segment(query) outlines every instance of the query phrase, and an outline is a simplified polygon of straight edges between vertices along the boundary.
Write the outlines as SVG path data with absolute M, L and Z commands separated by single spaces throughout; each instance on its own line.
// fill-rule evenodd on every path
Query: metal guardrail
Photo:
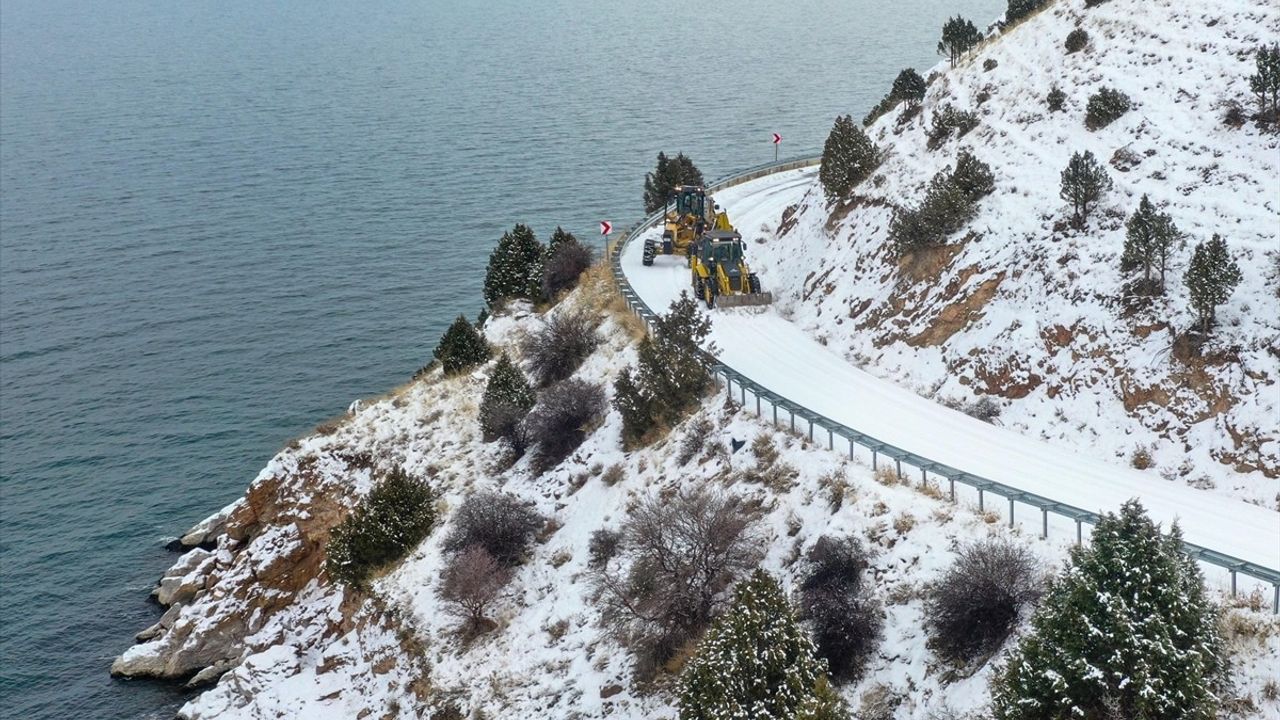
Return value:
M 705 359 L 717 385 L 723 376 L 727 393 L 732 397 L 734 383 L 738 385 L 743 407 L 748 391 L 754 396 L 757 415 L 763 417 L 762 400 L 771 406 L 774 426 L 778 424 L 778 409 L 788 412 L 791 432 L 795 431 L 796 417 L 808 423 L 808 439 L 814 441 L 815 428 L 828 432 L 828 450 L 834 450 L 835 437 L 847 441 L 851 459 L 858 445 L 871 452 L 873 470 L 878 469 L 881 455 L 892 460 L 899 476 L 903 477 L 903 463 L 919 470 L 922 483 L 927 483 L 931 474 L 948 480 L 950 498 L 954 503 L 956 482 L 977 490 L 979 510 L 985 510 L 987 493 L 1001 497 L 1008 503 L 1010 527 L 1015 524 L 1015 506 L 1019 503 L 1039 510 L 1041 514 L 1041 538 L 1048 538 L 1048 520 L 1050 513 L 1075 522 L 1077 544 L 1083 542 L 1083 524 L 1097 525 L 1099 514 L 963 471 L 896 447 L 873 436 L 837 422 L 771 391 L 709 354 Z M 1232 597 L 1237 594 L 1237 575 L 1244 575 L 1272 585 L 1273 591 L 1272 613 L 1280 613 L 1280 571 L 1184 541 L 1183 550 L 1200 562 L 1225 569 L 1229 573 Z M 612 272 L 619 292 L 629 308 L 642 320 L 649 332 L 657 315 L 629 284 L 621 266 L 621 251 L 631 239 L 654 226 L 662 219 L 664 212 L 659 210 L 625 231 L 622 237 L 608 248 Z M 707 187 L 708 192 L 718 191 L 772 174 L 816 166 L 821 157 L 796 158 L 752 167 L 719 180 Z

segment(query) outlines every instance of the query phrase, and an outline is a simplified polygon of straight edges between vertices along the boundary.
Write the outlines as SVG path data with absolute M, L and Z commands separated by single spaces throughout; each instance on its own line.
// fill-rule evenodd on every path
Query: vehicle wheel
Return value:
M 645 242 L 643 252 L 642 263 L 646 266 L 652 266 L 656 252 L 655 244 L 650 240 Z
M 753 294 L 759 294 L 761 291 L 761 285 L 757 276 L 754 273 L 749 275 L 748 280 L 749 292 Z

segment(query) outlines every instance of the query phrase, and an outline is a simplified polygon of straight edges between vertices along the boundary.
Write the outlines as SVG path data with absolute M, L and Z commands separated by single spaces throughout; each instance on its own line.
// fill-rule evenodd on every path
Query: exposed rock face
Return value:
M 346 458 L 329 457 L 307 463 L 276 459 L 254 482 L 244 498 L 192 529 L 180 542 L 192 547 L 161 579 L 152 596 L 169 609 L 158 623 L 138 634 L 139 643 L 115 660 L 110 671 L 117 676 L 188 680 L 195 684 L 209 683 L 241 660 L 245 653 L 263 645 L 266 639 L 250 640 L 283 609 L 289 607 L 303 588 L 314 585 L 336 595 L 342 594 L 322 577 L 324 547 L 330 531 L 347 514 L 359 482 L 335 481 L 334 477 L 368 475 L 368 470 L 350 467 Z

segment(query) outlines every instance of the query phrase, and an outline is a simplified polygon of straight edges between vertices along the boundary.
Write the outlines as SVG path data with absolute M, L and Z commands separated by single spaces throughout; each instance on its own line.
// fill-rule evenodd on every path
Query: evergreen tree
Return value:
M 441 362 L 446 375 L 452 375 L 487 361 L 491 354 L 489 346 L 479 332 L 464 316 L 460 315 L 445 332 L 434 351 L 434 358 Z
M 1066 99 L 1066 93 L 1055 83 L 1051 88 L 1046 97 L 1046 103 L 1050 112 L 1057 112 L 1062 110 Z
M 775 580 L 759 569 L 736 588 L 733 606 L 710 627 L 680 679 L 679 688 L 679 720 L 834 720 L 848 717 L 848 711 L 826 678 L 826 664 L 815 657 L 813 645 Z
M 535 395 L 522 371 L 503 353 L 495 365 L 489 377 L 479 410 L 479 420 L 484 441 L 491 441 L 501 438 L 509 439 L 518 451 L 523 450 L 523 443 L 519 435 L 519 425 L 536 401 Z
M 1165 290 L 1165 278 L 1170 254 L 1181 235 L 1170 216 L 1155 209 L 1145 193 L 1141 198 L 1139 207 L 1126 223 L 1126 237 L 1121 262 L 1121 272 L 1131 272 L 1138 269 L 1143 270 L 1143 279 L 1140 289 L 1143 294 L 1163 294 Z M 1158 287 L 1152 281 L 1152 273 L 1156 269 L 1159 273 Z
M 1008 0 L 1006 14 L 1006 23 L 1012 23 L 1030 14 L 1048 2 L 1048 0 Z
M 1217 306 L 1225 302 L 1242 278 L 1239 267 L 1231 257 L 1225 241 L 1216 233 L 1208 243 L 1198 243 L 1194 249 L 1192 257 L 1184 276 L 1184 282 L 1188 289 L 1192 305 L 1196 312 L 1201 330 L 1206 333 L 1212 326 Z
M 554 253 L 557 248 L 566 243 L 578 243 L 579 241 L 575 235 L 564 230 L 561 226 L 557 226 L 550 239 L 547 246 L 547 252 L 548 256 Z
M 893 82 L 890 97 L 895 100 L 907 102 L 909 106 L 916 106 L 923 100 L 927 89 L 926 81 L 912 68 L 906 68 L 900 72 Z
M 1263 46 L 1258 49 L 1255 54 L 1256 73 L 1249 77 L 1251 91 L 1256 95 L 1259 101 L 1259 112 L 1264 115 L 1270 112 L 1273 120 L 1280 111 L 1280 44 L 1274 44 L 1269 47 Z
M 645 213 L 652 213 L 663 208 L 667 203 L 674 188 L 680 185 L 694 185 L 701 186 L 705 184 L 702 174 L 689 158 L 680 153 L 674 158 L 668 158 L 663 152 L 659 152 L 655 171 L 646 175 L 644 187 Z
M 1082 227 L 1087 220 L 1092 205 L 1100 199 L 1103 193 L 1112 187 L 1112 181 L 1101 164 L 1096 159 L 1090 151 L 1073 153 L 1068 165 L 1061 174 L 1061 182 L 1060 197 L 1071 204 L 1073 211 L 1073 224 L 1077 227 Z
M 704 353 L 701 346 L 711 329 L 709 317 L 701 311 L 696 300 L 684 292 L 671 305 L 668 312 L 655 320 L 652 334 L 642 339 L 638 346 L 636 371 L 624 370 L 615 383 L 614 405 L 622 415 L 624 439 L 635 442 L 656 425 L 674 425 L 688 409 L 697 403 L 710 387 L 711 379 L 703 362 Z
M 1126 94 L 1112 88 L 1104 87 L 1089 98 L 1086 107 L 1085 125 L 1090 130 L 1097 130 L 1107 126 L 1129 111 L 1132 106 L 1129 98 Z
M 828 199 L 844 198 L 857 185 L 867 178 L 880 163 L 880 151 L 862 129 L 855 124 L 849 115 L 837 117 L 824 146 L 819 176 Z
M 949 57 L 951 67 L 954 67 L 958 59 L 965 53 L 977 45 L 982 36 L 972 22 L 959 16 L 947 20 L 942 31 L 942 37 L 937 47 L 938 54 Z
M 961 150 L 957 156 L 955 168 L 951 175 L 952 182 L 969 198 L 970 202 L 974 202 L 994 191 L 994 178 L 989 166 L 965 150 Z
M 539 299 L 541 294 L 543 264 L 547 249 L 539 242 L 531 229 L 524 224 L 516 224 L 512 231 L 505 233 L 490 256 L 484 282 L 483 294 L 487 304 L 491 307 L 503 300 L 510 298 Z
M 428 535 L 437 519 L 436 494 L 425 482 L 409 475 L 398 466 L 377 482 L 348 517 L 332 531 L 326 550 L 326 567 L 331 577 L 359 588 L 374 570 L 403 557 Z
M 1209 720 L 1215 717 L 1228 679 L 1226 659 L 1217 628 L 1217 610 L 1207 599 L 1199 567 L 1181 550 L 1182 536 L 1176 525 L 1164 536 L 1136 500 L 1125 503 L 1118 514 L 1105 514 L 1094 529 L 1091 545 L 1072 549 L 1068 567 L 1054 583 L 1031 623 L 1032 629 L 993 679 L 992 707 L 996 720 L 1065 720 L 1079 718 L 1109 718 Z

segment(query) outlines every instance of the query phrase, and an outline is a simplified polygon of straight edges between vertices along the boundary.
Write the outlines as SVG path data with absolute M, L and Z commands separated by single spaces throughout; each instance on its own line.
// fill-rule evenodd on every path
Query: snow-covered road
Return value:
M 769 390 L 836 421 L 931 460 L 1056 501 L 1097 512 L 1114 511 L 1127 499 L 1138 497 L 1157 521 L 1179 520 L 1187 541 L 1273 569 L 1280 569 L 1280 513 L 1067 450 L 973 419 L 857 369 L 771 309 L 712 310 L 713 338 L 721 361 Z M 797 202 L 814 187 L 817 170 L 813 168 L 770 175 L 714 194 L 748 241 L 748 261 L 755 228 L 776 225 L 784 208 Z M 622 268 L 633 288 L 655 312 L 664 312 L 672 300 L 689 287 L 689 273 L 682 258 L 660 256 L 650 268 L 641 264 L 643 234 L 630 241 L 621 254 Z M 762 277 L 765 290 L 786 290 L 771 287 L 767 276 Z

